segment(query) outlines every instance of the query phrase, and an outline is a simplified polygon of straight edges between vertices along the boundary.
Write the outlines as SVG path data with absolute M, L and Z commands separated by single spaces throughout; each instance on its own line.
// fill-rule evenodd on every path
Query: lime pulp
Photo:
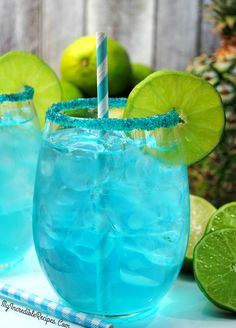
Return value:
M 192 271 L 193 254 L 194 248 L 198 242 L 204 234 L 205 229 L 211 215 L 217 211 L 214 206 L 206 200 L 198 196 L 190 195 L 190 234 L 188 243 L 187 250 L 185 257 L 183 268 L 186 271 Z
M 215 231 L 204 236 L 197 245 L 194 250 L 194 259 L 193 263 L 195 279 L 200 288 L 209 300 L 219 307 L 231 311 L 236 312 L 235 282 L 236 280 L 236 229 L 223 229 Z
M 236 230 L 236 202 L 232 202 L 227 204 L 226 204 L 219 208 L 211 217 L 208 224 L 206 229 L 206 233 L 212 232 L 220 229 L 229 228 L 235 228 Z

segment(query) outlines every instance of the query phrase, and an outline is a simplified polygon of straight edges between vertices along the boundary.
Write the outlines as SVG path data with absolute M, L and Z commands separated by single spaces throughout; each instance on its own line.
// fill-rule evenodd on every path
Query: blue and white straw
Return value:
M 85 314 L 80 312 L 76 312 L 68 307 L 51 301 L 36 295 L 3 283 L 0 283 L 0 295 L 5 297 L 11 300 L 15 300 L 19 303 L 25 306 L 25 305 L 49 315 L 63 319 L 72 323 L 78 324 L 84 327 L 89 328 L 113 328 L 112 324 L 107 323 L 96 318 L 92 318 Z
M 100 118 L 104 118 L 108 117 L 108 70 L 107 49 L 107 38 L 104 32 L 97 32 L 96 35 L 96 45 L 97 53 L 96 51 L 97 59 L 97 88 L 98 110 L 98 117 Z

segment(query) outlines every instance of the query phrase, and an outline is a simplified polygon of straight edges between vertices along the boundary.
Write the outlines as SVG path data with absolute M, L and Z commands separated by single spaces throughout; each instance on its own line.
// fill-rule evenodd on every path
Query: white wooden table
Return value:
M 223 311 L 219 310 L 210 303 L 199 290 L 192 278 L 181 275 L 176 282 L 171 290 L 165 298 L 160 306 L 159 310 L 145 318 L 130 322 L 129 320 L 114 323 L 114 328 L 207 328 L 236 328 L 236 317 Z M 0 281 L 4 282 L 55 301 L 60 301 L 44 276 L 38 264 L 34 250 L 31 250 L 25 260 L 14 269 L 4 274 L 0 274 Z M 2 299 L 0 299 L 0 328 L 39 328 L 48 327 L 46 328 L 60 327 L 55 325 L 49 323 L 45 326 L 45 322 L 10 310 L 6 312 L 2 304 Z M 74 324 L 63 322 L 71 328 L 78 328 L 79 326 Z

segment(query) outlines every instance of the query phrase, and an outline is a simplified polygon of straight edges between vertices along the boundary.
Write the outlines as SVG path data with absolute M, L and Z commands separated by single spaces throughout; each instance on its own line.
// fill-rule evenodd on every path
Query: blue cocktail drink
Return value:
M 90 100 L 83 99 L 56 105 L 49 109 L 39 158 L 34 199 L 34 220 L 33 230 L 36 249 L 42 268 L 58 294 L 80 311 L 104 315 L 127 315 L 147 310 L 157 305 L 170 288 L 180 269 L 184 256 L 187 243 L 189 226 L 189 194 L 186 165 L 182 164 L 170 165 L 156 156 L 156 152 L 165 152 L 166 148 L 156 144 L 161 130 L 170 128 L 178 123 L 178 116 L 174 111 L 161 116 L 138 119 L 95 119 L 93 110 L 96 106 L 96 99 Z M 110 100 L 110 107 L 123 107 L 126 100 Z
M 32 103 L 33 90 L 27 86 L 22 93 L 14 94 L 0 95 L 0 152 L 1 156 L 0 177 L 0 195 L 0 269 L 3 269 L 21 260 L 32 244 L 32 210 L 33 190 L 36 166 L 40 140 L 40 131 L 37 118 Z

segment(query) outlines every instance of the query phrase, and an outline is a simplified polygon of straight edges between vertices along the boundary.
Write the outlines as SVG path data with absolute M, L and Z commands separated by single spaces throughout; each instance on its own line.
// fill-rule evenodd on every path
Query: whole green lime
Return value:
M 83 96 L 82 92 L 78 89 L 79 88 L 72 83 L 64 80 L 62 80 L 60 81 L 62 92 L 62 101 L 66 101 L 79 98 L 82 98 Z
M 97 92 L 96 79 L 96 36 L 85 36 L 76 40 L 65 49 L 62 55 L 61 62 L 61 74 L 63 79 L 71 82 L 78 86 L 83 93 L 87 96 L 92 97 L 96 96 Z M 109 91 L 109 95 L 113 97 L 124 95 L 130 84 L 131 76 L 131 66 L 128 54 L 124 48 L 119 43 L 108 37 L 108 69 Z
M 140 63 L 135 63 L 131 65 L 132 71 L 131 85 L 132 89 L 134 87 L 143 80 L 149 75 L 155 71 L 150 67 Z

